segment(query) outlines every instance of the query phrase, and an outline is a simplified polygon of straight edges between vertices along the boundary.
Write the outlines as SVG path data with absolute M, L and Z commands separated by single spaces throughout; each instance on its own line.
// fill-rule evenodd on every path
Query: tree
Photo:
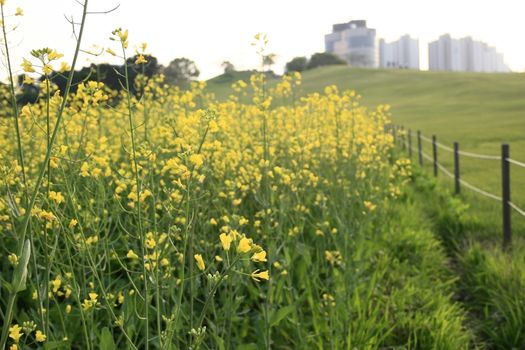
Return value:
M 290 61 L 286 63 L 286 67 L 285 68 L 286 72 L 301 72 L 307 69 L 308 61 L 309 60 L 305 57 L 295 57 Z
M 200 73 L 196 65 L 192 60 L 185 58 L 176 58 L 169 63 L 167 67 L 164 67 L 163 72 L 167 83 L 183 87 L 186 87 L 190 81 L 198 77 Z
M 347 65 L 346 61 L 331 53 L 327 53 L 325 52 L 323 53 L 316 53 L 312 55 L 309 62 L 307 66 L 307 69 L 311 69 L 322 66 L 335 65 Z
M 274 66 L 277 55 L 273 53 L 269 53 L 268 55 L 264 55 L 263 58 L 263 64 L 264 66 L 268 66 L 268 68 L 270 71 L 273 64 Z
M 134 77 L 139 74 L 143 74 L 147 77 L 150 78 L 159 72 L 161 68 L 156 57 L 149 55 L 144 55 L 146 63 L 135 64 L 139 55 L 134 56 L 127 59 L 128 68 L 129 68 L 128 74 Z
M 225 75 L 226 74 L 231 73 L 235 71 L 235 67 L 234 66 L 231 62 L 226 60 L 227 61 L 222 62 L 221 66 L 224 70 Z

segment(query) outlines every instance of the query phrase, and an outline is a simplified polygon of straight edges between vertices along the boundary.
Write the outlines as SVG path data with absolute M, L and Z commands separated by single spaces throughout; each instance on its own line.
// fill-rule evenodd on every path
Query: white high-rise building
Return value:
M 385 68 L 416 69 L 417 71 L 420 67 L 419 62 L 419 43 L 417 39 L 413 39 L 408 35 L 404 35 L 399 40 L 389 43 L 388 43 L 383 39 L 380 40 L 379 47 L 380 67 Z
M 375 29 L 367 28 L 365 20 L 355 20 L 347 23 L 337 24 L 333 25 L 332 33 L 325 35 L 325 51 L 336 55 L 345 60 L 349 65 L 359 67 L 378 67 L 379 63 L 379 59 Z
M 489 46 L 482 42 L 474 40 L 470 37 L 466 37 L 461 39 L 454 39 L 448 34 L 444 34 L 436 41 L 429 43 L 429 70 L 434 71 L 453 71 L 476 72 L 506 72 L 510 71 L 508 67 L 504 62 L 503 55 L 497 52 L 495 48 Z

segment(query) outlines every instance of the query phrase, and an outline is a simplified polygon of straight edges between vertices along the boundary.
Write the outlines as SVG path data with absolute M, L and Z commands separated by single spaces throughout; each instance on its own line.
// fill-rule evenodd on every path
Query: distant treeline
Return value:
M 347 62 L 335 55 L 331 53 L 322 52 L 324 53 L 316 53 L 312 55 L 309 60 L 306 56 L 300 57 L 296 57 L 294 58 L 286 64 L 285 69 L 286 72 L 300 72 L 322 66 L 335 65 L 346 65 Z
M 136 64 L 138 56 L 134 56 L 127 59 L 128 73 L 130 84 L 130 90 L 132 94 L 137 94 L 136 87 L 133 83 L 140 73 L 148 78 L 161 73 L 165 76 L 165 83 L 186 88 L 191 80 L 197 78 L 200 73 L 196 65 L 192 60 L 185 58 L 177 58 L 173 60 L 166 66 L 160 65 L 156 57 L 149 55 L 143 55 L 147 62 L 144 64 Z M 107 87 L 115 91 L 122 91 L 126 85 L 125 78 L 125 66 L 105 63 L 100 64 L 92 64 L 88 67 L 84 67 L 75 72 L 70 91 L 75 93 L 79 83 L 90 80 L 93 81 L 103 82 Z M 28 84 L 23 82 L 25 77 L 22 73 L 17 79 L 19 90 L 17 97 L 18 103 L 22 105 L 35 102 L 37 99 L 40 91 L 38 82 L 44 81 L 46 77 L 42 76 L 36 84 Z M 65 91 L 67 83 L 67 73 L 54 71 L 49 75 L 49 79 L 58 87 L 59 91 Z

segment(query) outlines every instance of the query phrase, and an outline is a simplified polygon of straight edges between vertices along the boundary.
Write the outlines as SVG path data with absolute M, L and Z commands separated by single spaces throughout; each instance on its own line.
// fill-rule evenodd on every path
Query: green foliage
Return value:
M 294 58 L 290 61 L 286 63 L 285 71 L 288 72 L 302 72 L 306 70 L 307 68 L 308 63 L 308 59 L 307 58 L 303 56 L 304 57 L 296 57 Z
M 525 285 L 525 245 L 521 237 L 515 237 L 512 251 L 503 251 L 501 247 L 501 236 L 493 232 L 491 236 L 478 233 L 488 229 L 479 222 L 477 211 L 469 208 L 460 197 L 453 196 L 442 188 L 444 186 L 420 172 L 416 177 L 414 194 L 416 202 L 421 203 L 428 221 L 440 236 L 451 258 L 457 274 L 457 295 L 470 315 L 469 325 L 478 337 L 477 343 L 481 348 L 496 349 L 520 349 L 525 347 L 525 298 L 523 292 Z
M 342 59 L 335 55 L 331 53 L 324 52 L 322 53 L 316 53 L 312 55 L 307 65 L 307 69 L 311 69 L 323 66 L 340 65 L 346 65 L 347 63 Z
M 477 330 L 491 349 L 521 349 L 525 347 L 525 297 L 523 292 L 525 288 L 525 256 L 522 244 L 516 246 L 512 253 L 502 252 L 500 247 L 483 247 L 479 244 L 474 244 L 464 252 L 460 259 L 461 268 L 463 272 L 460 285 L 467 298 L 465 302 L 477 318 Z
M 162 69 L 162 73 L 164 74 L 166 82 L 170 84 L 182 87 L 187 87 L 190 81 L 198 77 L 200 73 L 195 63 L 191 60 L 187 58 L 181 57 L 183 58 L 177 58 L 171 61 L 167 66 Z
M 224 70 L 225 75 L 226 74 L 231 73 L 235 71 L 235 68 L 233 64 L 229 61 L 224 61 L 221 65 L 221 66 Z

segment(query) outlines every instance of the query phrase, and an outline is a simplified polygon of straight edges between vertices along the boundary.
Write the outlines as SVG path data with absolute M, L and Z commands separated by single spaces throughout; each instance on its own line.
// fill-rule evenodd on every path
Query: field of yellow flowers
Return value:
M 444 253 L 429 233 L 417 231 L 419 223 L 399 219 L 413 209 L 403 203 L 405 185 L 411 174 L 410 163 L 394 154 L 392 136 L 384 131 L 389 119 L 387 105 L 372 110 L 359 106 L 360 95 L 328 86 L 323 93 L 298 98 L 301 80 L 300 74 L 287 76 L 274 88 L 268 89 L 264 74 L 254 74 L 249 83 L 237 82 L 233 87 L 236 92 L 226 101 L 219 102 L 206 92 L 205 83 L 195 82 L 188 91 L 164 84 L 162 76 L 128 81 L 120 94 L 109 90 L 101 83 L 89 80 L 79 85 L 75 94 L 59 90 L 46 78 L 61 57 L 54 49 L 35 50 L 23 64 L 24 72 L 43 75 L 40 97 L 36 103 L 20 106 L 14 101 L 15 86 L 11 83 L 3 93 L 11 104 L 4 104 L 0 116 L 0 307 L 1 349 L 354 349 L 389 347 L 463 349 L 471 338 L 463 329 L 463 313 L 450 301 Z M 110 54 L 127 56 L 128 31 L 115 30 Z M 77 56 L 65 73 L 71 77 Z M 134 83 L 137 94 L 126 93 Z

